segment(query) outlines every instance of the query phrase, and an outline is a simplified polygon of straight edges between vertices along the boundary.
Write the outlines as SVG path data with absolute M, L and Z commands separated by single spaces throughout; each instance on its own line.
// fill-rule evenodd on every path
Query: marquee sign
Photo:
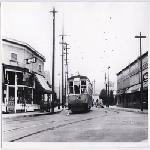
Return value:
M 34 63 L 36 62 L 36 58 L 35 57 L 27 59 L 27 64 Z

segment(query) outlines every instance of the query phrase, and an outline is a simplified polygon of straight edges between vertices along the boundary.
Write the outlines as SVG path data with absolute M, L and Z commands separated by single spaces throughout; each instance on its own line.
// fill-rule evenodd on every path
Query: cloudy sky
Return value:
M 53 14 L 49 12 L 52 11 L 54 6 L 58 13 L 56 13 L 55 40 L 55 86 L 58 86 L 58 73 L 61 73 L 61 61 L 62 45 L 58 43 L 61 42 L 61 38 L 63 26 L 65 36 L 63 41 L 69 44 L 68 56 L 69 60 L 69 75 L 76 75 L 77 70 L 82 75 L 86 75 L 92 81 L 96 81 L 96 90 L 101 90 L 104 86 L 105 71 L 108 77 L 108 66 L 110 66 L 109 73 L 109 79 L 114 82 L 115 80 L 115 87 L 116 89 L 117 78 L 116 73 L 127 66 L 131 62 L 135 60 L 140 54 L 140 40 L 135 38 L 135 36 L 141 34 L 147 37 L 146 39 L 142 39 L 142 54 L 149 50 L 149 2 L 56 2 L 24 2 L 18 3 L 14 2 L 12 3 L 2 3 L 2 36 L 8 37 L 20 41 L 27 43 L 46 57 L 45 70 L 49 70 L 51 74 L 52 67 L 53 31 Z

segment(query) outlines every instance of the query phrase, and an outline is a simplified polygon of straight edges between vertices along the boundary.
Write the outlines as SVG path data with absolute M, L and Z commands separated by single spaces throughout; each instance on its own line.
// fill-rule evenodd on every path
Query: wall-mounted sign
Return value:
M 143 80 L 147 80 L 148 78 L 148 72 L 145 72 L 143 75 Z
M 34 63 L 36 62 L 36 58 L 35 57 L 27 59 L 27 64 Z
M 8 112 L 14 112 L 15 110 L 15 97 L 10 96 L 8 100 L 7 109 Z

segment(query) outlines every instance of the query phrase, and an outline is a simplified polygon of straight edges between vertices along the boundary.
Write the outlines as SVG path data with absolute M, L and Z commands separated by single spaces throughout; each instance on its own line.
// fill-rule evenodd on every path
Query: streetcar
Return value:
M 81 111 L 86 111 L 91 110 L 89 109 L 93 106 L 92 101 L 92 94 L 93 92 L 92 85 L 89 79 L 85 76 L 78 75 L 76 76 L 72 76 L 69 78 L 68 79 L 68 91 L 69 89 L 68 96 L 68 108 L 71 109 L 72 112 Z

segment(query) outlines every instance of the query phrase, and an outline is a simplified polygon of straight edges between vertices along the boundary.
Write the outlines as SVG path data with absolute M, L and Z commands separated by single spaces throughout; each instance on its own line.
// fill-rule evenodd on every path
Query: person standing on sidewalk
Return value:
M 66 116 L 69 116 L 69 110 L 70 110 L 67 104 L 65 104 L 65 107 L 64 107 L 67 113 Z

